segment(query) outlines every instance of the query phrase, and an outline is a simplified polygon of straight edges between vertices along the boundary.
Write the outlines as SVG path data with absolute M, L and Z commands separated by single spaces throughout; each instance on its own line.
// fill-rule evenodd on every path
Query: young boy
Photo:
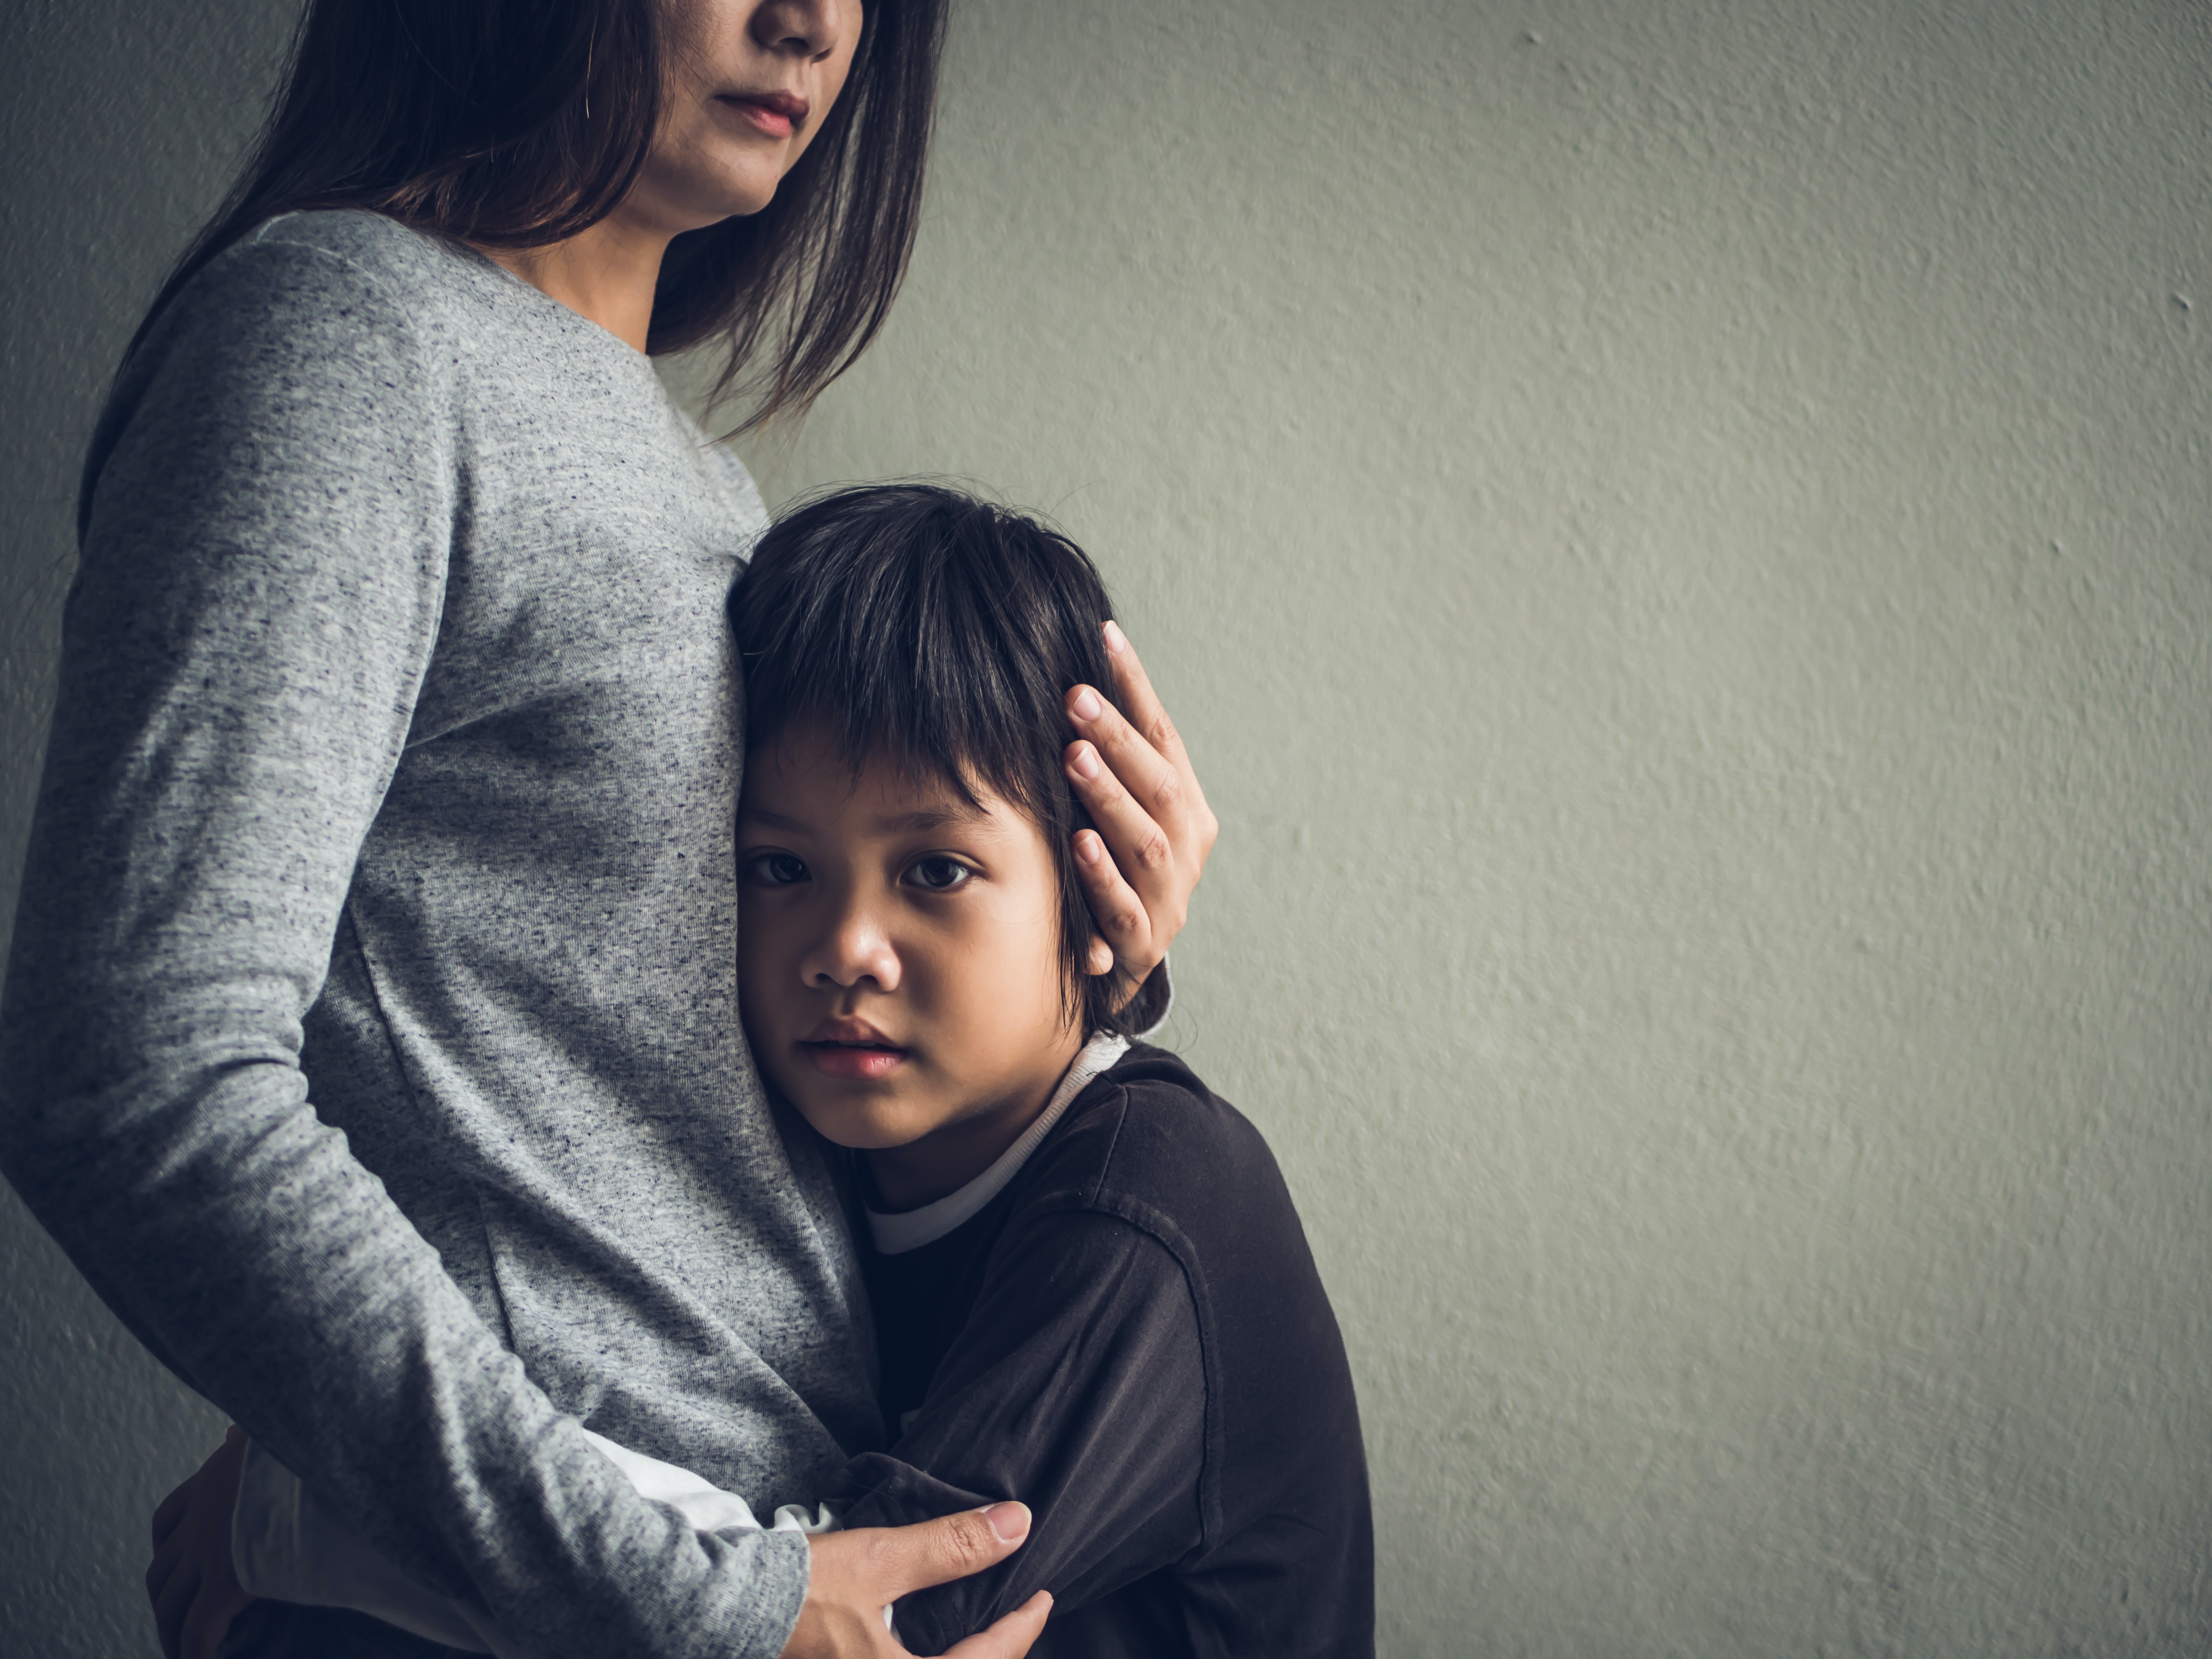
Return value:
M 1080 550 L 1030 520 L 942 489 L 904 484 L 845 491 L 801 508 L 764 538 L 732 605 L 749 689 L 749 760 L 740 812 L 742 1009 L 755 1054 L 781 1101 L 846 1155 L 878 1340 L 889 1449 L 857 1455 L 828 1500 L 843 1527 L 893 1525 L 1017 1498 L 1035 1515 L 1027 1545 L 997 1567 L 900 1601 L 895 1629 L 911 1651 L 935 1654 L 1048 1589 L 1054 1612 L 1033 1653 L 1054 1656 L 1364 1656 L 1372 1652 L 1371 1534 L 1361 1437 L 1343 1346 L 1285 1188 L 1258 1133 L 1170 1054 L 1128 1042 L 1125 988 L 1087 972 L 1091 927 L 1069 848 L 1081 820 L 1061 771 L 1060 694 L 1070 684 L 1108 684 L 1105 592 Z M 357 1607 L 444 1640 L 504 1650 L 499 1638 L 383 1569 L 264 1463 L 244 1483 L 235 1536 L 246 1588 Z M 751 1523 L 745 1504 L 683 1473 L 605 1444 L 618 1468 L 707 1528 Z

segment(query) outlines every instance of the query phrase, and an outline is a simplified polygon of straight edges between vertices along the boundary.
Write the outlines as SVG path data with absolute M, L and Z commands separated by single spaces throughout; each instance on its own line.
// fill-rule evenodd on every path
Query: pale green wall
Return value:
M 108 375 L 165 267 L 221 193 L 258 111 L 288 20 L 279 0 L 5 0 L 0 6 L 0 939 L 9 928 L 43 732 L 58 607 L 73 553 L 76 477 Z M 0 1654 L 9 1659 L 152 1659 L 159 1654 L 142 1589 L 151 1506 L 219 1439 L 223 1419 L 169 1378 L 109 1316 L 0 1182 Z
M 929 222 L 895 322 L 794 441 L 748 447 L 773 498 L 827 479 L 950 471 L 1052 512 L 1095 551 L 1198 757 L 1225 832 L 1177 962 L 1181 1045 L 1268 1131 L 1287 1169 L 1352 1346 L 1381 1502 L 1384 1651 L 1391 1655 L 2203 1654 L 2212 1639 L 2212 21 L 2199 3 L 1795 3 L 962 0 Z M 229 0 L 227 25 L 106 1 L 30 12 L 34 95 L 10 101 L 8 242 L 31 274 L 6 294 L 15 571 L 64 556 L 69 473 L 99 380 L 163 255 L 216 185 L 271 9 Z M 69 1279 L 9 1200 L 0 1407 L 12 1474 L 58 1515 L 0 1518 L 0 1616 L 68 1656 L 130 1651 L 142 1512 L 206 1430 Z M 58 1486 L 52 1437 L 87 1443 L 88 1490 Z M 12 857 L 26 788 L 18 765 L 0 802 Z

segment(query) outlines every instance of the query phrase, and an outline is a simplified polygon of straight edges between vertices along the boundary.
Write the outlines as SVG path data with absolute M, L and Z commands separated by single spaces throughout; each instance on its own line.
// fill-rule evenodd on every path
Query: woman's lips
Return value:
M 787 92 L 743 94 L 727 94 L 720 95 L 716 100 L 736 112 L 764 135 L 777 137 L 788 137 L 806 116 L 811 106 L 805 97 Z
M 800 1044 L 816 1069 L 824 1076 L 842 1080 L 878 1080 L 890 1074 L 908 1060 L 907 1050 L 891 1046 L 873 1044 L 860 1045 L 829 1042 L 806 1041 Z

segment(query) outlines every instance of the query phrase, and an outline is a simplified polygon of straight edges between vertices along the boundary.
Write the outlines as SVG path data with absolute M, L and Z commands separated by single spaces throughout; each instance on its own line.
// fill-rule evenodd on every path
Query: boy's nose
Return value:
M 845 905 L 801 963 L 802 981 L 813 988 L 851 988 L 866 981 L 885 993 L 897 989 L 900 976 L 898 957 L 888 934 L 869 907 L 857 902 Z

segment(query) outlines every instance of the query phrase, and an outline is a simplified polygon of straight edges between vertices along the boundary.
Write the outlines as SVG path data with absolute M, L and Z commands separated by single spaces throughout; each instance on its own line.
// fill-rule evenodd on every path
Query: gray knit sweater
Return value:
M 805 1593 L 805 1541 L 789 1533 L 707 1537 L 636 1497 L 574 1425 L 704 1474 L 760 1509 L 811 1497 L 878 1434 L 856 1267 L 819 1162 L 779 1133 L 743 1041 L 735 1002 L 733 822 L 742 726 L 723 603 L 764 513 L 748 478 L 671 405 L 644 358 L 483 258 L 365 213 L 284 217 L 205 269 L 124 372 L 94 442 L 81 570 L 69 605 L 59 697 L 0 1018 L 0 1166 L 113 1309 L 181 1376 L 237 1419 L 426 1586 L 477 1602 L 519 1643 L 545 1656 L 775 1655 Z

